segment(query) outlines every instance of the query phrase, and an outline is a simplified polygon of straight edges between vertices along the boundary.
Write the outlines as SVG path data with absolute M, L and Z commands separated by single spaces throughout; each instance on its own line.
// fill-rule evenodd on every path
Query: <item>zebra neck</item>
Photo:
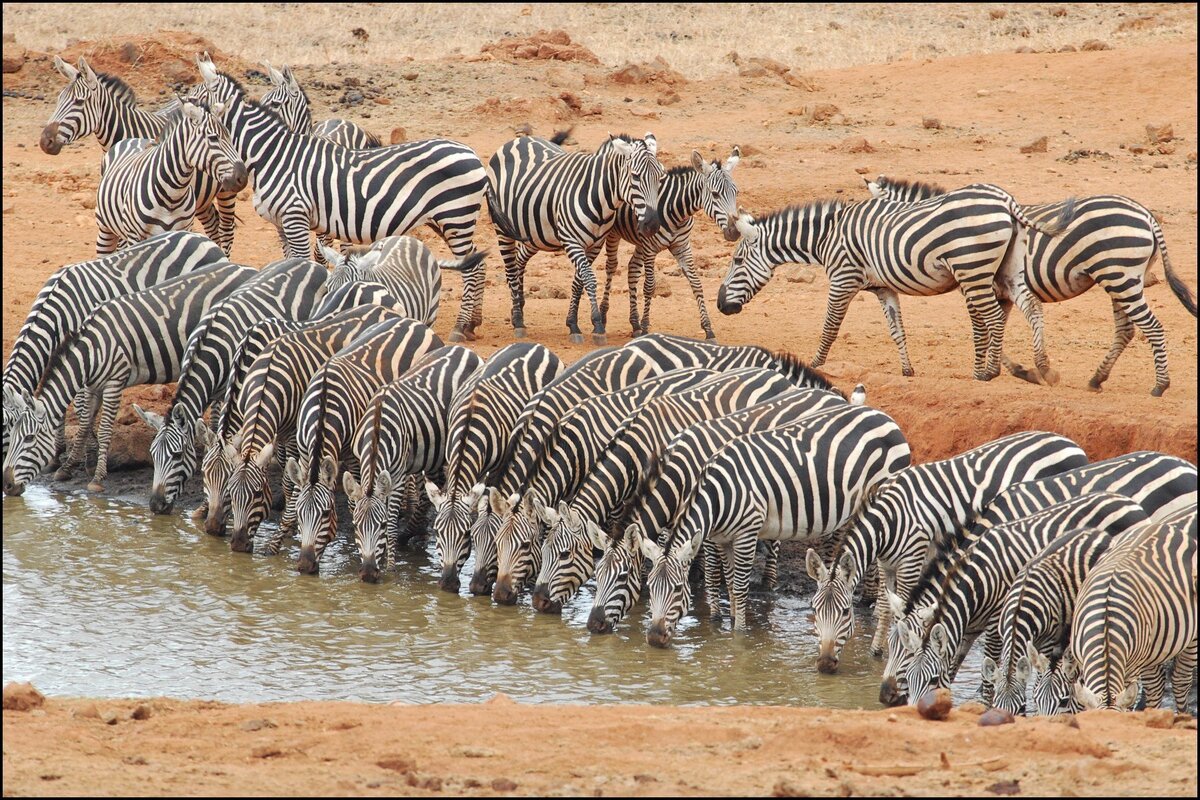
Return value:
M 104 152 L 118 142 L 133 138 L 158 138 L 165 128 L 165 121 L 157 122 L 152 114 L 134 106 L 122 103 L 107 95 L 99 114 L 95 134 Z
M 855 559 L 854 569 L 850 577 L 849 584 L 851 588 L 857 587 L 863 578 L 868 567 L 878 556 L 881 549 L 879 538 L 881 534 L 876 532 L 861 518 L 854 522 L 846 537 L 842 551 L 851 553 Z M 836 570 L 841 556 L 836 555 L 830 570 Z
M 155 193 L 158 198 L 171 201 L 172 207 L 189 194 L 194 181 L 196 169 L 187 161 L 185 153 L 187 133 L 180 122 L 170 136 L 148 151 L 146 157 L 147 174 L 154 175 L 154 186 L 161 187 Z
M 596 481 L 588 480 L 579 490 L 571 502 L 572 508 L 580 513 L 584 520 L 590 520 L 599 525 L 603 525 L 605 520 L 605 506 L 609 504 L 604 499 Z
M 826 264 L 825 256 L 829 246 L 835 215 L 842 207 L 837 203 L 815 203 L 775 216 L 764 222 L 762 235 L 767 236 L 777 263 Z
M 298 136 L 314 143 L 319 140 L 292 133 L 277 117 L 257 106 L 247 102 L 239 95 L 232 102 L 235 110 L 230 117 L 229 132 L 235 147 L 252 177 L 271 163 L 273 158 L 279 158 L 293 149 L 284 145 Z
M 661 185 L 660 192 L 659 212 L 662 219 L 663 227 L 674 228 L 694 215 L 704 207 L 705 182 L 703 176 L 690 169 L 683 173 L 668 172 Z

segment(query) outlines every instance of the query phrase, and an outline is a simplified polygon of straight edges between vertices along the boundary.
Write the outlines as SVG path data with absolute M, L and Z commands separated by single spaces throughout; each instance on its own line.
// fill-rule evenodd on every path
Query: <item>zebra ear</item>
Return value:
M 329 247 L 323 243 L 319 242 L 318 246 L 322 255 L 331 268 L 335 268 L 344 262 L 344 256 L 340 252 Z
M 599 550 L 604 550 L 606 546 L 607 538 L 599 526 L 590 520 L 584 521 L 584 530 L 593 548 Z
M 693 150 L 691 154 L 691 164 L 694 170 L 706 174 L 710 174 L 713 170 L 713 166 L 705 161 L 698 150 Z
M 204 51 L 201 55 L 197 57 L 197 66 L 205 83 L 212 83 L 216 81 L 218 77 L 218 72 L 208 52 Z
M 147 425 L 156 431 L 161 430 L 164 426 L 164 418 L 160 415 L 156 413 L 147 411 L 142 408 L 138 404 L 134 403 L 133 408 L 138 417 Z
M 657 154 L 657 140 L 655 136 L 652 132 L 647 132 L 643 140 L 650 154 L 656 156 Z
M 837 570 L 837 578 L 844 583 L 849 583 L 856 567 L 856 561 L 852 552 L 844 552 L 839 560 Z
M 84 83 L 92 86 L 97 86 L 99 82 L 98 78 L 90 66 L 82 56 L 77 63 L 78 72 L 82 75 Z
M 950 648 L 947 630 L 942 623 L 936 623 L 929 632 L 929 641 L 934 651 L 943 655 L 947 654 Z
M 1120 710 L 1125 710 L 1133 708 L 1134 704 L 1136 703 L 1139 689 L 1138 681 L 1134 680 L 1128 684 L 1124 690 L 1118 695 L 1114 702 L 1114 706 Z
M 693 561 L 699 550 L 703 542 L 703 535 L 697 535 L 685 542 L 678 544 L 674 547 L 676 559 L 683 564 L 689 564 Z
M 640 530 L 632 525 L 627 530 L 627 535 L 632 529 L 637 548 L 642 553 L 643 557 L 652 561 L 658 561 L 663 557 L 664 553 L 663 549 L 649 537 L 642 534 Z
M 199 123 L 203 121 L 205 112 L 204 110 L 188 101 L 184 101 L 182 105 L 182 111 L 185 117 L 190 121 L 194 123 Z
M 904 602 L 899 596 L 894 593 L 894 585 L 889 580 L 889 586 L 884 590 L 886 591 L 888 604 L 894 619 L 899 620 L 903 618 L 905 613 Z
M 828 571 L 817 552 L 811 548 L 807 548 L 805 563 L 807 573 L 812 579 L 820 584 L 828 581 Z
M 1017 683 L 1023 685 L 1027 683 L 1031 670 L 1031 664 L 1027 656 L 1021 656 L 1016 661 L 1014 665 L 1014 676 Z
M 353 502 L 357 503 L 362 498 L 361 487 L 350 471 L 343 473 L 343 490 L 347 497 Z
M 268 442 L 260 451 L 254 460 L 257 466 L 264 469 L 268 466 L 275 453 L 275 442 Z M 294 482 L 299 483 L 299 481 Z
M 1058 669 L 1066 681 L 1073 681 L 1079 676 L 1078 664 L 1069 648 L 1062 655 L 1058 664 Z
M 749 214 L 741 214 L 738 218 L 735 224 L 738 231 L 747 242 L 753 242 L 758 239 L 760 232 L 755 224 Z
M 492 487 L 488 489 L 488 495 L 489 503 L 492 514 L 502 516 L 511 510 L 510 506 L 506 504 L 505 500 L 497 488 Z
M 1032 641 L 1027 644 L 1027 650 L 1024 658 L 1028 664 L 1031 671 L 1035 671 L 1044 674 L 1049 670 L 1049 660 L 1037 650 Z
M 265 61 L 262 64 L 266 71 L 271 83 L 275 86 L 282 86 L 285 82 L 285 78 L 283 74 L 271 66 L 269 62 Z
M 203 417 L 198 417 L 193 423 L 194 442 L 200 448 L 207 450 L 217 439 L 216 435 L 208 426 Z
M 65 62 L 59 57 L 55 55 L 53 64 L 54 68 L 69 81 L 73 81 L 79 74 L 79 70 Z
M 861 406 L 865 405 L 867 398 L 866 390 L 864 384 L 858 382 L 852 392 L 849 402 L 852 405 Z
M 424 488 L 428 498 L 435 508 L 439 508 L 444 503 L 445 499 L 441 491 L 432 481 L 426 480 Z
M 337 472 L 337 463 L 331 456 L 324 456 L 320 462 L 318 472 L 318 480 L 328 488 L 333 489 Z
M 526 498 L 531 506 L 536 517 L 540 519 L 545 526 L 550 527 L 556 526 L 561 516 L 561 511 L 564 506 L 560 503 L 560 511 L 558 512 L 542 504 L 539 499 L 527 493 Z
M 284 471 L 286 476 L 291 483 L 298 486 L 301 482 L 301 473 L 299 463 L 295 457 L 288 457 Z
M 394 481 L 391 474 L 388 470 L 381 470 L 377 475 L 375 479 L 375 487 L 376 495 L 380 497 L 387 497 L 393 491 L 394 485 Z
M 922 643 L 921 638 L 911 626 L 905 622 L 902 621 L 897 623 L 900 641 L 905 650 L 911 653 L 915 654 L 920 652 Z
M 1097 694 L 1086 687 L 1081 681 L 1077 680 L 1074 684 L 1073 689 L 1074 698 L 1077 704 L 1085 711 L 1100 708 L 1101 702 Z
M 282 70 L 282 73 L 284 78 L 290 86 L 298 88 L 298 83 L 289 65 L 285 65 Z
M 994 685 L 996 682 L 998 669 L 995 661 L 986 655 L 981 663 L 981 676 L 984 681 Z
M 729 174 L 735 168 L 740 161 L 741 153 L 739 146 L 735 145 L 729 158 L 725 162 L 723 166 L 724 170 Z
M 636 551 L 638 545 L 638 541 L 642 534 L 639 525 L 634 522 L 628 525 L 619 540 L 628 548 Z
M 372 270 L 377 267 L 382 258 L 382 251 L 377 248 L 374 247 L 361 254 L 355 259 L 355 266 L 361 270 Z

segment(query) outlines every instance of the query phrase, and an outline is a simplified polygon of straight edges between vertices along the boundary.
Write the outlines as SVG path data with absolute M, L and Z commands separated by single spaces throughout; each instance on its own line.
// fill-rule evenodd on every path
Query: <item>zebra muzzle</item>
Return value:
M 245 188 L 248 181 L 248 172 L 244 164 L 238 163 L 234 164 L 230 175 L 221 181 L 221 190 L 224 192 L 238 192 Z
M 660 227 L 660 219 L 657 212 L 653 207 L 647 206 L 647 207 L 639 222 L 638 229 L 639 235 L 646 236 L 652 236 L 657 233 Z
M 664 648 L 668 647 L 671 639 L 671 632 L 668 626 L 664 620 L 653 621 L 647 632 L 647 643 L 653 647 Z
M 587 624 L 587 629 L 594 634 L 611 633 L 614 628 L 613 624 L 608 621 L 603 608 L 593 608 L 589 616 Z
M 301 574 L 314 575 L 318 573 L 318 562 L 315 547 L 310 546 L 306 547 L 302 547 L 300 553 L 297 563 L 297 571 Z
M 906 704 L 907 700 L 907 696 L 899 692 L 897 683 L 894 677 L 889 677 L 882 682 L 880 687 L 879 700 L 881 704 L 890 707 L 900 706 Z
M 739 313 L 742 309 L 742 304 L 733 302 L 728 300 L 726 290 L 726 288 L 723 284 L 719 289 L 717 301 L 718 310 L 723 314 L 728 315 L 734 315 Z
M 494 579 L 485 572 L 476 571 L 472 576 L 469 586 L 469 590 L 473 595 L 480 596 L 486 596 L 491 593 Z
M 50 155 L 56 155 L 61 151 L 62 145 L 58 138 L 59 123 L 54 123 L 45 127 L 40 138 L 39 145 L 42 151 Z
M 444 567 L 441 576 L 438 581 L 438 586 L 441 590 L 457 594 L 461 585 L 457 567 L 454 564 L 449 566 Z M 472 591 L 474 591 L 474 581 L 472 581 Z
M 152 513 L 161 515 L 170 513 L 173 508 L 173 501 L 169 502 L 166 497 L 166 491 L 164 487 L 160 487 L 153 490 L 149 502 L 149 507 Z
M 731 242 L 737 241 L 740 237 L 740 233 L 737 228 L 734 220 L 731 219 L 726 227 L 723 228 L 723 235 L 725 240 Z
M 538 611 L 542 613 L 553 614 L 560 614 L 562 610 L 562 603 L 553 601 L 545 584 L 538 584 L 535 588 L 532 597 L 532 606 Z
M 4 469 L 3 484 L 3 490 L 6 496 L 20 496 L 23 492 L 25 487 L 25 483 L 16 481 L 13 469 L 11 467 Z
M 373 584 L 379 582 L 380 573 L 375 559 L 372 558 L 364 560 L 360 568 L 359 574 L 361 581 Z
M 511 578 L 508 576 L 499 576 L 496 581 L 492 593 L 492 597 L 495 602 L 502 605 L 514 605 L 517 600 L 517 595 L 512 586 Z

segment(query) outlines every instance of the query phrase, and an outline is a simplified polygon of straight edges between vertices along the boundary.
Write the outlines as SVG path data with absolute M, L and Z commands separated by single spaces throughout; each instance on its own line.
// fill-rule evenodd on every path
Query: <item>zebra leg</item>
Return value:
M 701 282 L 695 271 L 693 254 L 689 235 L 671 244 L 669 250 L 675 258 L 690 287 L 699 311 L 701 326 L 705 333 L 706 339 L 712 340 L 716 338 L 706 306 Z
M 104 492 L 103 482 L 107 474 L 108 450 L 116 417 L 120 407 L 121 394 L 124 388 L 124 381 L 109 381 L 98 394 L 102 398 L 99 415 L 97 435 L 98 441 L 98 451 L 97 463 L 92 482 L 87 487 L 90 492 Z
M 1167 665 L 1163 663 L 1147 668 L 1140 677 L 1144 691 L 1144 708 L 1161 708 L 1163 696 L 1165 694 Z
M 218 238 L 214 240 L 229 257 L 233 248 L 237 220 L 236 213 L 236 193 L 218 193 L 214 202 L 219 222 L 219 229 Z
M 862 287 L 859 283 L 844 283 L 844 277 L 837 275 L 831 275 L 826 314 L 823 324 L 821 337 L 817 352 L 810 362 L 810 366 L 819 367 L 823 365 L 837 336 L 851 301 Z
M 317 263 L 323 266 L 329 266 L 321 249 L 322 245 L 330 249 L 334 249 L 334 238 L 329 233 L 321 233 L 316 236 L 317 244 L 314 245 L 312 260 Z M 280 228 L 280 236 L 285 248 L 287 247 L 287 242 Z
M 1151 392 L 1151 396 L 1160 397 L 1170 385 L 1167 362 L 1165 335 L 1163 327 L 1147 303 L 1139 287 L 1136 297 L 1126 302 L 1125 313 L 1135 326 L 1144 334 L 1152 349 L 1156 376 L 1156 383 Z
M 65 481 L 72 477 L 77 466 L 85 460 L 93 425 L 97 417 L 102 397 L 100 393 L 83 389 L 76 397 L 74 401 L 79 424 L 69 450 L 65 453 L 61 464 L 53 476 L 56 481 Z
M 1001 658 L 1002 640 L 998 627 L 999 619 L 988 628 L 984 644 L 985 657 L 991 658 L 993 662 L 998 664 Z M 994 684 L 981 676 L 980 694 L 983 703 L 991 708 L 994 698 Z
M 1043 306 L 1040 300 L 1029 290 L 1023 275 L 1013 285 L 1014 302 L 1020 310 L 1031 328 L 1034 352 L 1035 365 L 1039 374 L 1035 376 L 1016 364 L 1021 371 L 1015 371 L 1012 362 L 1004 357 L 1004 365 L 1012 374 L 1030 381 L 1052 386 L 1059 382 L 1060 377 L 1056 370 L 1051 368 L 1045 346 L 1045 330 Z M 1007 308 L 1005 308 L 1005 319 L 1007 319 Z
M 1196 672 L 1197 660 L 1197 643 L 1194 639 L 1187 647 L 1176 656 L 1171 678 L 1176 713 L 1187 713 L 1187 704 Z
M 120 242 L 118 236 L 113 232 L 100 228 L 97 234 L 96 245 L 96 251 L 98 257 L 110 254 L 117 250 Z
M 627 281 L 629 297 L 630 321 L 632 336 L 636 337 L 645 333 L 641 326 L 638 310 L 638 301 L 639 285 L 641 281 L 643 265 L 638 251 L 635 247 L 635 251 L 631 257 L 627 267 Z M 615 247 L 613 256 L 615 259 Z
M 734 631 L 746 630 L 750 578 L 758 537 L 752 532 L 744 532 L 733 537 L 732 542 L 727 546 L 726 563 L 726 577 L 729 588 L 731 615 Z M 760 523 L 751 530 L 755 531 L 762 527 Z
M 449 341 L 461 341 L 456 335 L 471 341 L 475 340 L 475 330 L 482 325 L 483 295 L 486 281 L 485 268 L 482 262 L 477 269 L 463 275 L 463 291 L 459 314 Z M 444 240 L 456 259 L 462 260 L 475 252 L 474 236 L 478 215 L 478 210 L 465 221 L 456 217 L 440 219 L 436 217 L 427 224 Z
M 611 288 L 614 277 L 619 268 L 618 252 L 619 236 L 610 233 L 604 240 L 604 244 L 606 259 L 606 277 L 603 297 L 600 308 L 606 323 L 609 306 Z
M 1134 334 L 1134 327 L 1121 302 L 1114 296 L 1111 301 L 1113 309 L 1114 325 L 1114 339 L 1109 351 L 1090 380 L 1088 386 L 1090 390 L 1098 392 L 1102 390 L 1102 385 L 1108 378 L 1115 363 L 1133 338 Z
M 656 254 L 648 252 L 640 247 L 640 261 L 639 268 L 643 275 L 642 299 L 643 307 L 643 313 L 640 322 L 640 328 L 643 334 L 649 333 L 650 308 L 656 289 L 655 258 Z
M 505 268 L 505 275 L 510 291 L 512 307 L 511 318 L 515 338 L 520 339 L 525 338 L 526 332 L 523 319 L 524 295 L 524 273 L 529 257 L 519 243 L 498 234 L 499 249 Z
M 975 380 L 988 381 L 999 375 L 1003 336 L 1004 315 L 993 286 L 994 274 L 985 271 L 972 275 L 954 273 L 966 301 L 972 326 L 975 353 L 973 375 Z
M 915 374 L 912 367 L 906 345 L 906 339 L 897 292 L 885 287 L 872 288 L 867 289 L 877 297 L 888 325 L 889 331 L 899 351 L 903 376 L 910 377 Z
M 762 575 L 762 586 L 769 590 L 774 590 L 778 583 L 778 565 L 781 548 L 781 542 L 777 540 L 764 541 L 765 549 L 764 565 Z
M 311 248 L 310 243 L 311 226 L 306 215 L 302 213 L 290 212 L 283 219 L 279 229 L 285 257 L 296 258 L 307 258 Z
M 223 242 L 221 240 L 221 221 L 215 203 L 210 203 L 197 211 L 196 217 L 200 222 L 206 236 L 221 247 L 227 258 L 230 252 L 225 249 Z
M 874 561 L 867 567 L 862 580 L 860 598 L 858 605 L 868 607 L 876 603 L 880 596 L 882 587 L 881 578 L 878 562 Z
M 578 327 L 578 310 L 583 291 L 583 285 L 577 273 L 572 279 L 571 296 L 566 321 L 569 333 L 569 341 L 574 344 L 581 344 L 585 341 Z
M 722 579 L 722 569 L 721 554 L 716 545 L 706 541 L 702 545 L 702 564 L 703 570 L 705 599 L 708 606 L 710 620 L 715 624 L 721 620 L 720 591 Z
M 581 281 L 589 297 L 591 308 L 591 318 L 593 326 L 593 345 L 606 345 L 605 322 L 600 313 L 596 290 L 596 280 L 587 252 L 577 241 L 564 242 L 564 248 L 574 264 L 577 278 Z

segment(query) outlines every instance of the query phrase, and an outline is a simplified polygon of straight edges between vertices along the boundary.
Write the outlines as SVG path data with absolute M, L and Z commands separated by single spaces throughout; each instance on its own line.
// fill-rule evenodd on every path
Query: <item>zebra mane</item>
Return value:
M 758 349 L 769 354 L 778 364 L 789 379 L 799 380 L 803 386 L 817 388 L 833 392 L 847 400 L 845 393 L 832 384 L 824 374 L 813 368 L 804 360 L 792 353 L 782 350 L 772 352 L 760 347 Z
M 793 204 L 757 216 L 753 219 L 754 225 L 760 225 L 784 218 L 790 215 L 805 216 L 811 214 L 826 214 L 838 211 L 846 206 L 845 201 L 833 199 L 820 199 L 805 203 Z
M 655 450 L 650 453 L 648 462 L 643 469 L 643 473 L 633 494 L 623 503 L 619 517 L 609 533 L 610 538 L 616 540 L 624 536 L 624 531 L 633 520 L 637 499 L 648 496 L 654 489 L 664 473 L 666 461 L 661 456 L 660 451 Z M 647 535 L 654 535 L 658 532 L 647 532 Z
M 666 171 L 666 176 L 669 177 L 685 176 L 695 173 L 694 168 L 689 164 L 669 167 Z
M 875 182 L 881 189 L 895 191 L 906 196 L 911 195 L 923 200 L 946 194 L 947 190 L 936 184 L 915 180 L 891 178 L 880 175 Z
M 40 395 L 51 372 L 54 365 L 58 363 L 66 352 L 78 341 L 82 338 L 83 327 L 66 335 L 54 348 L 47 361 L 47 367 L 43 372 L 33 393 L 35 395 Z
M 101 72 L 96 72 L 95 74 L 105 88 L 109 91 L 113 98 L 131 105 L 138 105 L 138 100 L 134 91 L 124 80 L 117 76 L 109 73 Z
M 320 464 L 322 460 L 321 453 L 325 438 L 325 422 L 329 404 L 324 400 L 329 388 L 329 376 L 330 372 L 327 361 L 321 372 L 322 387 L 320 391 L 323 401 L 319 403 L 318 414 L 315 425 L 315 437 L 314 446 L 310 451 L 309 458 L 310 462 L 308 471 L 310 484 L 315 485 L 318 480 Z
M 256 100 L 250 97 L 242 83 L 228 73 L 221 71 L 217 71 L 218 76 L 225 79 L 236 89 L 241 101 L 252 109 L 255 109 L 268 116 L 274 121 L 287 130 L 286 125 L 278 113 L 274 109 L 264 106 Z
M 832 553 L 832 565 L 836 566 L 845 551 L 845 545 L 850 533 L 854 529 L 855 525 L 873 504 L 874 500 L 883 490 L 892 483 L 892 478 L 887 478 L 869 486 L 860 494 L 858 502 L 846 523 L 834 533 L 837 537 Z M 860 565 L 864 575 L 869 567 L 869 564 Z
M 376 134 L 363 130 L 369 148 L 379 148 L 383 146 L 381 138 Z
M 922 599 L 942 583 L 942 578 L 949 576 L 963 550 L 958 546 L 965 541 L 965 529 L 959 529 L 958 533 L 939 545 L 936 553 L 926 564 L 906 603 L 905 614 L 909 613 L 917 606 L 918 600 Z
M 943 560 L 940 553 L 938 559 L 941 564 L 947 564 L 940 580 L 936 583 L 942 591 L 939 597 L 933 606 L 934 610 L 922 636 L 923 641 L 928 641 L 929 635 L 933 628 L 943 620 L 951 603 L 946 602 L 946 588 L 970 562 L 971 548 L 965 548 L 961 550 L 957 549 Z M 931 590 L 934 585 L 932 581 L 927 588 Z M 916 592 L 911 596 L 916 597 Z
M 465 439 L 470 426 L 470 422 L 476 411 L 479 385 L 475 385 L 465 403 L 466 408 L 465 417 L 460 429 L 459 446 L 454 452 L 454 459 L 445 465 L 444 470 L 446 476 L 447 494 L 449 500 L 457 497 L 458 489 L 458 482 L 451 483 L 449 479 L 451 475 L 456 475 L 462 463 L 464 451 L 461 440 Z M 454 442 L 448 440 L 447 445 L 448 452 Z M 506 459 L 501 463 L 508 463 Z

